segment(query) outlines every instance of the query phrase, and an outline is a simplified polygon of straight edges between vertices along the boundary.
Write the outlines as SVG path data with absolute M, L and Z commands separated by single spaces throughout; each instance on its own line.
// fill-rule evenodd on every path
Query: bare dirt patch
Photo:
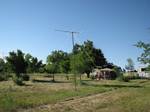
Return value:
M 128 93 L 124 92 L 121 92 L 121 95 L 120 92 L 121 91 L 111 91 L 111 92 L 96 94 L 88 96 L 81 98 L 69 99 L 71 100 L 61 102 L 54 104 L 50 104 L 41 106 L 34 108 L 22 111 L 25 112 L 69 112 L 67 111 L 72 112 L 100 112 L 106 110 L 104 111 L 109 111 L 111 110 L 107 110 L 107 106 L 111 105 L 113 103 L 117 100 L 121 98 L 122 97 L 128 96 Z

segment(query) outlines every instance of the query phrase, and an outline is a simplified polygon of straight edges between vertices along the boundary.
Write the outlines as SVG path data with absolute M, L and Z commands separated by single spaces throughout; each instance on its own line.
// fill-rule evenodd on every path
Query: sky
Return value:
M 89 40 L 93 41 L 95 47 L 101 49 L 108 62 L 111 62 L 123 68 L 127 63 L 127 58 L 133 59 L 136 68 L 142 65 L 137 61 L 137 57 L 143 52 L 141 50 L 132 45 L 136 44 L 140 40 L 147 43 L 150 43 L 150 30 L 147 29 L 150 27 L 150 0 L 0 0 L 0 55 L 7 55 L 11 51 L 19 49 L 26 53 L 29 53 L 37 57 L 45 62 L 47 56 L 54 50 L 62 50 L 66 52 L 71 52 L 72 49 L 71 36 L 69 33 L 59 32 L 55 30 L 63 30 L 76 31 L 81 33 L 75 35 L 75 43 L 82 44 L 84 41 Z

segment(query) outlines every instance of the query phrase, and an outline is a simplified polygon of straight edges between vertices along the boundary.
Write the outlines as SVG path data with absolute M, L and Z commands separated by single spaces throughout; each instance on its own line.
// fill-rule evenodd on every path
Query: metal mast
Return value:
M 77 90 L 77 78 L 76 74 L 74 70 L 74 65 L 75 61 L 74 54 L 74 34 L 79 34 L 79 32 L 70 31 L 60 30 L 56 30 L 56 31 L 70 33 L 71 35 L 72 41 L 73 51 L 72 49 L 73 55 L 73 69 L 74 77 L 75 91 Z

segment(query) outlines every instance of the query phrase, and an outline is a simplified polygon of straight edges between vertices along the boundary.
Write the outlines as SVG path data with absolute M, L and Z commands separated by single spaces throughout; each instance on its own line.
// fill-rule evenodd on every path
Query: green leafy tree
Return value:
M 81 81 L 81 74 L 83 74 L 85 70 L 86 66 L 86 62 L 83 56 L 83 53 L 79 53 L 77 54 L 76 54 L 71 57 L 71 61 L 70 64 L 72 72 L 76 74 L 80 74 L 80 83 Z
M 122 77 L 123 73 L 122 69 L 121 68 L 121 67 L 114 65 L 113 69 L 117 76 L 118 77 Z
M 5 66 L 5 62 L 1 57 L 0 60 L 0 81 L 3 81 L 8 79 L 8 74 L 7 76 Z
M 61 73 L 66 73 L 67 74 L 70 70 L 70 60 L 68 59 L 69 60 L 64 60 L 60 62 L 60 69 Z
M 7 74 L 12 73 L 14 73 L 14 71 L 13 71 L 10 63 L 8 62 L 6 62 L 5 65 L 5 71 Z
M 103 53 L 102 53 L 101 49 L 99 49 L 95 48 L 92 41 L 86 40 L 88 41 L 85 41 L 83 45 L 75 44 L 74 50 L 73 50 L 75 55 L 76 54 L 83 52 L 81 53 L 83 53 L 83 57 L 86 63 L 84 71 L 87 75 L 88 79 L 89 77 L 89 75 L 93 68 L 98 66 L 102 68 L 106 66 L 107 64 L 106 58 L 105 58 Z
M 102 53 L 101 49 L 98 49 L 94 48 L 93 51 L 94 62 L 96 66 L 99 66 L 103 68 L 106 64 L 107 66 L 107 63 L 106 58 L 105 58 L 103 53 Z
M 56 51 L 58 50 L 53 51 L 50 55 L 49 54 L 47 58 L 46 71 L 48 71 L 48 72 L 53 74 L 53 76 L 54 78 L 54 74 L 57 73 L 66 72 L 67 73 L 69 68 L 68 65 L 69 67 L 67 60 L 67 53 L 64 52 L 60 50 Z
M 30 73 L 35 73 L 40 71 L 43 67 L 42 61 L 40 60 L 39 62 L 37 58 L 32 56 L 33 55 L 27 54 L 25 56 L 25 61 L 26 61 L 28 65 L 27 68 L 27 72 Z
M 82 53 L 79 53 L 71 57 L 71 61 L 70 66 L 71 64 L 71 70 L 75 72 L 76 73 L 84 73 L 84 68 L 85 68 L 84 64 L 85 66 L 85 61 Z
M 134 70 L 134 63 L 132 59 L 130 58 L 128 58 L 127 61 L 127 65 L 125 67 L 127 70 L 132 71 Z
M 10 52 L 8 57 L 6 57 L 7 62 L 9 63 L 12 70 L 13 70 L 17 77 L 18 77 L 22 76 L 19 74 L 24 73 L 26 73 L 27 65 L 26 60 L 25 62 L 24 54 L 21 50 L 17 50 L 17 52 L 12 51 L 14 52 Z
M 39 72 L 39 70 L 43 65 L 41 59 L 39 62 L 38 60 L 35 56 L 33 59 L 32 57 L 32 64 L 33 72 Z
M 3 59 L 1 57 L 0 60 L 0 72 L 3 72 L 5 68 L 5 63 Z
M 92 70 L 95 66 L 96 67 L 95 61 L 96 63 L 95 59 L 94 55 L 95 57 L 93 50 L 94 52 L 94 48 L 95 49 L 92 41 L 86 40 L 88 41 L 83 42 L 85 43 L 83 44 L 81 49 L 83 53 L 83 56 L 85 60 L 86 64 L 85 65 L 85 69 L 84 69 L 86 74 L 87 74 L 88 79 L 90 76 L 90 72 L 92 72 Z
M 47 62 L 53 64 L 53 63 L 57 64 L 57 73 L 63 73 L 61 72 L 65 73 L 68 73 L 70 69 L 69 60 L 70 62 L 69 55 L 67 53 L 60 50 L 57 51 L 58 50 L 53 51 L 47 58 Z
M 76 54 L 81 53 L 79 52 L 83 51 L 83 45 L 75 44 L 73 49 L 73 53 Z
M 27 67 L 27 73 L 32 73 L 33 72 L 32 63 L 32 58 L 33 58 L 30 54 L 26 54 L 25 57 L 25 61 L 26 61 L 28 66 Z
M 70 70 L 70 59 L 67 59 L 60 62 L 60 69 L 61 73 L 65 73 L 66 75 L 67 80 L 69 80 L 69 78 L 68 74 Z
M 46 72 L 45 67 L 47 65 L 42 63 L 40 66 L 39 71 L 38 69 L 39 73 L 43 73 Z
M 138 61 L 144 64 L 146 64 L 150 65 L 150 43 L 145 43 L 141 41 L 137 42 L 137 44 L 135 46 L 139 48 L 143 49 L 143 52 L 139 58 L 138 56 Z
M 53 77 L 52 81 L 55 82 L 55 73 L 57 73 L 57 64 L 52 63 L 54 64 L 51 63 L 47 63 L 45 67 L 45 68 L 48 73 L 52 74 L 52 78 Z

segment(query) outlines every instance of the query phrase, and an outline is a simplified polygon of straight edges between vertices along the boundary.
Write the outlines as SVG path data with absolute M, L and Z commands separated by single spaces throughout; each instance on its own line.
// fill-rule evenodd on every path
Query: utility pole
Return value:
M 70 33 L 71 35 L 72 41 L 73 51 L 72 49 L 73 55 L 73 67 L 74 79 L 75 91 L 77 90 L 77 76 L 74 69 L 76 69 L 74 67 L 75 63 L 74 50 L 74 34 L 79 34 L 79 32 L 70 31 L 60 30 L 56 30 L 56 31 Z

